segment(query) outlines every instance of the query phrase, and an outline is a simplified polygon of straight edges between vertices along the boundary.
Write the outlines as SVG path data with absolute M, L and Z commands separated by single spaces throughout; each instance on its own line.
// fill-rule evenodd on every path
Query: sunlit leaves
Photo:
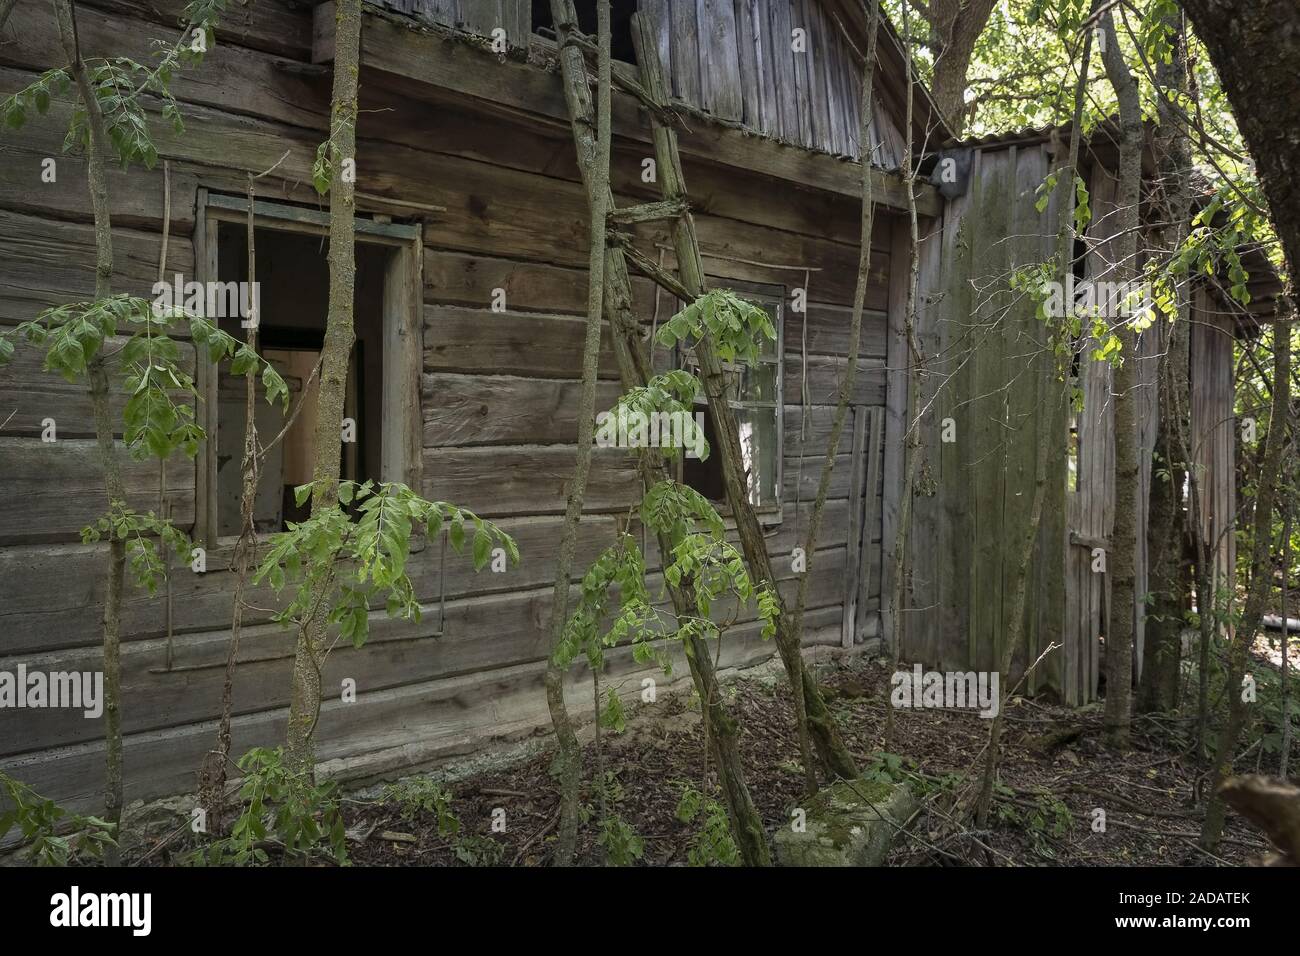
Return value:
M 698 448 L 699 460 L 706 460 L 709 454 L 709 447 L 702 428 L 693 417 L 695 399 L 701 387 L 695 376 L 684 370 L 673 370 L 654 377 L 644 386 L 633 387 L 624 393 L 610 411 L 611 420 L 618 421 L 671 422 L 675 419 L 682 423 L 681 443 L 668 442 L 661 445 L 665 457 L 671 459 L 680 454 L 683 448 Z
M 727 290 L 719 289 L 705 293 L 672 317 L 657 333 L 657 342 L 668 347 L 679 343 L 689 348 L 707 333 L 710 337 L 719 357 L 727 363 L 738 360 L 757 361 L 763 341 L 776 342 L 777 334 L 770 316 L 763 309 Z
M 664 480 L 651 487 L 643 498 L 640 511 L 643 523 L 653 532 L 661 532 L 673 539 L 686 535 L 698 522 L 704 525 L 716 536 L 721 537 L 724 531 L 724 526 L 721 518 L 708 500 L 696 490 L 672 480 Z

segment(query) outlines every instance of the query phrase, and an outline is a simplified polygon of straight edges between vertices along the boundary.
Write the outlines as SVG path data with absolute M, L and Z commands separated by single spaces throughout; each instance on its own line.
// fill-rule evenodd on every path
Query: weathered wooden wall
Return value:
M 835 11 L 820 0 L 641 0 L 638 7 L 657 23 L 661 59 L 671 67 L 672 92 L 677 98 L 722 119 L 737 122 L 776 139 L 857 159 L 861 94 L 861 54 L 855 51 Z M 901 162 L 903 146 L 898 124 L 878 105 L 871 133 L 874 164 L 895 169 Z
M 942 226 L 922 244 L 919 341 L 928 358 L 922 402 L 917 490 L 909 550 L 911 564 L 903 656 L 947 669 L 995 669 L 1007 630 L 1017 559 L 1035 483 L 1035 447 L 1040 428 L 1052 428 L 1065 440 L 1063 415 L 1048 411 L 1057 406 L 1033 302 L 1009 286 L 1012 272 L 1051 256 L 1055 240 L 1034 205 L 1036 189 L 1050 170 L 1050 159 L 1044 147 L 977 150 L 965 194 L 950 203 Z M 1025 651 L 1017 654 L 1017 667 L 1053 640 L 1060 642 L 1059 596 L 1063 588 L 1065 461 L 1054 454 L 1048 470 L 1048 495 L 1029 592 Z M 953 441 L 941 440 L 947 423 Z
M 1200 519 L 1203 532 L 1215 555 L 1215 589 L 1231 588 L 1236 566 L 1236 441 L 1235 392 L 1233 376 L 1236 320 L 1209 290 L 1202 288 L 1196 291 L 1193 300 L 1190 351 L 1190 379 L 1192 399 L 1191 449 L 1200 482 Z
M 1036 190 L 1053 166 L 1050 142 L 1016 147 L 992 145 L 975 150 L 969 188 L 946 208 L 942 229 L 924 240 L 921 256 L 920 340 L 931 361 L 922 394 L 922 461 L 912 529 L 910 595 L 904 657 L 946 668 L 992 668 L 1006 631 L 1015 560 L 1033 492 L 1034 448 L 1042 428 L 1051 428 L 1057 443 L 1049 464 L 1047 498 L 1031 575 L 1025 649 L 1017 652 L 1016 672 L 1054 642 L 1063 646 L 1047 657 L 1028 683 L 1031 691 L 1047 687 L 1071 705 L 1097 697 L 1102 645 L 1110 610 L 1110 575 L 1093 570 L 1093 548 L 1110 549 L 1114 518 L 1115 482 L 1113 369 L 1082 349 L 1078 379 L 1084 406 L 1077 416 L 1077 481 L 1068 488 L 1067 417 L 1043 411 L 1059 401 L 1059 384 L 1048 380 L 1039 327 L 1030 304 L 1012 292 L 1006 279 L 1015 268 L 1046 260 L 1055 253 L 1056 198 L 1041 213 L 1035 209 Z M 1225 580 L 1232 566 L 1233 456 L 1232 323 L 1202 290 L 1196 293 L 1192 336 L 1193 438 L 1205 488 L 1203 521 L 1220 548 L 1218 563 Z M 1156 389 L 1166 332 L 1158 323 L 1140 334 L 1135 361 L 1140 458 L 1135 634 L 1136 679 L 1143 661 L 1142 597 L 1147 589 L 1147 508 L 1158 416 Z M 1100 162 L 1087 165 L 1093 219 L 1088 226 L 1085 280 L 1114 281 L 1115 175 Z M 891 417 L 902 430 L 896 395 L 902 382 L 889 386 Z M 955 442 L 940 441 L 944 418 L 955 422 Z M 891 538 L 886 534 L 886 577 L 890 577 Z
M 563 490 L 574 456 L 574 409 L 586 288 L 587 211 L 567 126 L 548 117 L 561 93 L 558 76 L 427 36 L 418 42 L 426 57 L 470 56 L 473 65 L 456 76 L 513 97 L 509 121 L 489 101 L 363 69 L 358 148 L 360 210 L 409 220 L 415 204 L 444 207 L 423 220 L 423 491 L 493 517 L 519 541 L 523 562 L 505 574 L 477 574 L 453 557 L 446 569 L 447 618 L 437 639 L 438 548 L 428 548 L 411 563 L 419 595 L 429 606 L 420 625 L 392 622 L 376 610 L 367 646 L 335 650 L 325 671 L 326 688 L 350 676 L 360 688 L 357 704 L 327 700 L 319 727 L 319 755 L 332 771 L 354 776 L 389 773 L 547 726 L 541 675 Z M 843 359 L 857 252 L 857 208 L 836 193 L 819 191 L 782 180 L 712 164 L 688 152 L 686 169 L 707 269 L 714 278 L 794 288 L 812 270 L 807 315 L 786 311 L 785 508 L 769 542 L 792 588 L 789 556 L 806 526 Z M 77 390 L 44 373 L 20 347 L 18 362 L 0 373 L 0 401 L 17 411 L 0 442 L 0 620 L 0 668 L 96 669 L 104 549 L 79 543 L 78 529 L 100 511 L 86 401 Z M 200 188 L 240 197 L 247 173 L 277 168 L 258 185 L 261 198 L 318 208 L 309 175 L 316 148 L 326 135 L 331 71 L 312 64 L 311 10 L 261 0 L 232 9 L 202 67 L 179 75 L 173 87 L 187 120 L 183 135 L 156 121 L 153 132 L 172 179 L 167 273 L 194 274 L 196 203 Z M 179 568 L 172 585 L 174 663 L 168 670 L 165 602 L 131 589 L 124 608 L 123 685 L 128 799 L 186 791 L 213 736 L 232 603 L 228 547 L 210 546 L 206 575 Z M 47 114 L 0 138 L 0 323 L 12 325 L 55 303 L 92 295 L 93 244 L 83 160 L 59 152 L 71 106 L 58 99 Z M 102 778 L 102 723 L 54 710 L 0 711 L 0 765 L 48 795 L 82 808 L 97 805 Z M 277 599 L 266 587 L 251 588 L 235 694 L 234 749 L 279 741 L 286 713 L 293 639 L 268 619 Z M 157 272 L 164 203 L 162 170 L 111 172 L 117 290 L 148 294 Z M 809 600 L 809 643 L 840 644 L 850 510 L 851 454 L 838 461 Z M 180 1 L 88 0 L 78 6 L 81 45 L 88 54 L 150 55 L 149 38 L 173 36 Z M 638 492 L 626 455 L 604 450 L 596 456 L 578 550 L 577 573 L 608 543 Z M 892 222 L 880 215 L 855 406 L 882 408 Z M 20 4 L 7 27 L 18 40 L 0 45 L 0 91 L 18 90 L 62 57 L 48 11 Z M 612 181 L 622 203 L 655 197 L 656 187 L 640 182 L 641 149 L 619 129 Z M 194 520 L 195 465 L 179 461 L 168 467 L 167 489 L 178 523 Z M 724 667 L 758 661 L 772 650 L 744 620 L 723 645 Z M 879 608 L 880 490 L 870 498 L 868 613 Z M 135 467 L 127 473 L 135 504 L 155 507 L 158 469 Z M 648 321 L 657 308 L 652 286 L 637 279 L 637 308 Z M 38 425 L 47 414 L 59 420 L 60 443 L 41 444 Z M 58 156 L 58 187 L 40 183 L 41 158 Z M 616 652 L 610 669 L 615 683 L 637 670 L 628 656 Z M 651 254 L 667 233 L 646 228 L 641 237 Z M 488 308 L 497 288 L 506 292 L 507 312 Z M 807 385 L 809 431 L 801 434 L 803 386 Z M 615 394 L 607 362 L 602 401 Z
M 839 12 L 823 0 L 639 0 L 635 7 L 656 24 L 659 51 L 674 98 L 717 119 L 738 123 L 777 140 L 842 156 L 858 158 L 862 52 L 851 41 Z M 422 22 L 435 23 L 488 37 L 495 28 L 505 29 L 511 46 L 526 45 L 530 10 L 525 0 L 379 0 L 378 5 Z M 899 125 L 886 108 L 879 91 L 871 130 L 872 162 L 881 168 L 894 169 L 901 165 L 903 146 Z
M 490 37 L 495 29 L 504 29 L 510 46 L 526 46 L 531 26 L 531 10 L 529 0 L 381 0 L 376 4 L 390 10 L 475 34 Z

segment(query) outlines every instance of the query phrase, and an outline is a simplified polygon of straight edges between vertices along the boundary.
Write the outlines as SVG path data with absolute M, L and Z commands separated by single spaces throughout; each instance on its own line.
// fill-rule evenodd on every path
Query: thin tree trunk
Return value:
M 905 54 L 907 66 L 907 88 L 905 114 L 906 145 L 904 151 L 903 174 L 908 193 L 909 255 L 907 296 L 904 311 L 904 340 L 907 356 L 908 401 L 902 451 L 906 464 L 900 497 L 901 507 L 894 545 L 893 585 L 891 590 L 890 615 L 892 626 L 892 662 L 895 673 L 899 669 L 905 628 L 903 609 L 906 594 L 907 550 L 911 524 L 915 483 L 921 458 L 919 428 L 920 406 L 920 382 L 924 372 L 924 363 L 916 333 L 916 314 L 919 289 L 919 231 L 915 198 L 915 175 L 912 136 L 915 90 L 910 39 Z M 897 708 L 887 707 L 884 737 L 886 751 L 892 747 Z M 909 4 L 904 3 L 904 34 L 908 33 L 907 15 Z
M 1282 554 L 1282 577 L 1279 612 L 1283 626 L 1281 649 L 1283 658 L 1281 671 L 1282 677 L 1281 706 L 1282 735 L 1280 747 L 1279 776 L 1284 780 L 1288 778 L 1290 753 L 1292 743 L 1290 687 L 1291 678 L 1289 661 L 1290 645 L 1288 617 L 1292 524 L 1295 488 L 1288 486 L 1283 507 L 1284 511 Z
M 739 727 L 725 707 L 705 641 L 697 637 L 687 640 L 685 648 L 692 679 L 700 699 L 726 809 L 742 862 L 753 867 L 771 865 L 764 829 L 747 788 L 738 750 Z M 576 31 L 577 17 L 571 0 L 553 0 L 557 33 L 561 36 L 559 56 L 579 168 L 590 197 L 592 184 L 585 178 L 594 165 L 597 147 L 591 97 L 581 50 L 577 43 L 565 41 Z M 622 249 L 610 243 L 605 262 L 605 312 L 611 323 L 613 346 L 624 388 L 644 386 L 651 376 L 650 364 L 643 350 L 640 327 L 632 310 L 631 286 Z M 657 449 L 644 447 L 637 450 L 638 472 L 646 490 L 669 476 Z M 667 586 L 678 620 L 694 616 L 694 598 L 689 586 Z M 664 535 L 657 536 L 661 554 L 671 554 L 676 542 Z
M 570 590 L 570 580 L 593 449 L 596 390 L 601 337 L 607 216 L 609 203 L 610 122 L 611 100 L 610 12 L 608 0 L 600 0 L 598 7 L 598 79 L 597 83 L 596 152 L 584 177 L 589 184 L 590 234 L 587 326 L 584 344 L 575 471 L 569 487 L 552 599 L 550 630 L 552 653 L 558 648 L 566 624 Z M 553 657 L 548 658 L 545 679 L 548 705 L 557 740 L 557 750 L 551 770 L 560 785 L 560 814 L 553 860 L 557 865 L 571 865 L 575 852 L 578 823 L 581 750 L 564 701 L 564 673 Z M 552 3 L 556 24 L 561 24 L 562 3 Z M 562 41 L 568 39 L 569 29 L 561 33 Z
M 816 544 L 857 372 L 865 296 L 869 281 L 872 236 L 875 213 L 871 178 L 870 131 L 873 109 L 873 81 L 878 39 L 879 0 L 871 0 L 869 7 L 867 50 L 863 71 L 859 135 L 861 176 L 860 248 L 854 300 L 849 333 L 846 371 L 840 385 L 837 405 L 804 545 L 805 571 L 799 578 L 795 607 L 791 617 L 793 644 L 802 646 L 804 618 Z M 805 696 L 800 682 L 794 692 L 805 715 L 800 741 L 808 791 L 815 792 L 817 788 L 816 770 L 812 764 L 806 720 Z
M 96 299 L 110 297 L 113 272 L 112 226 L 104 156 L 111 150 L 102 113 L 80 54 L 73 4 L 67 0 L 56 0 L 55 10 L 61 41 L 86 111 L 90 134 L 86 152 L 89 189 L 93 211 L 96 247 Z M 110 536 L 103 622 L 104 708 L 106 752 L 105 801 L 104 818 L 118 835 L 123 803 L 123 746 L 121 728 L 120 628 L 125 568 L 125 543 L 114 535 Z M 110 381 L 101 350 L 89 364 L 87 371 L 99 456 L 110 510 L 117 504 L 126 505 L 126 494 L 118 461 L 110 399 Z M 120 864 L 119 848 L 111 843 L 105 850 L 105 862 L 112 867 Z
M 224 834 L 225 789 L 227 780 L 227 765 L 230 758 L 234 679 L 242 631 L 244 599 L 251 559 L 257 543 L 254 515 L 258 481 L 256 402 L 257 377 L 253 369 L 245 375 L 245 423 L 244 448 L 241 466 L 241 531 L 235 546 L 234 562 L 236 575 L 233 600 L 231 632 L 224 669 L 221 702 L 215 748 L 207 753 L 200 775 L 199 805 L 206 809 L 209 833 Z M 256 290 L 256 257 L 253 177 L 250 173 L 247 190 L 248 210 L 246 231 L 248 288 Z M 246 344 L 251 352 L 257 352 L 259 313 L 254 312 L 246 336 Z M 254 292 L 250 301 L 259 301 Z
M 1212 851 L 1217 847 L 1225 820 L 1226 806 L 1218 790 L 1231 773 L 1238 740 L 1246 723 L 1248 705 L 1242 685 L 1248 663 L 1248 655 L 1260 626 L 1272 589 L 1272 567 L 1273 523 L 1291 397 L 1291 335 L 1293 315 L 1289 312 L 1274 322 L 1274 358 L 1271 412 L 1257 487 L 1253 517 L 1250 583 L 1241 620 L 1231 640 L 1227 683 L 1228 715 L 1219 735 L 1209 777 L 1213 787 L 1199 841 L 1204 849 Z M 1290 308 L 1290 302 L 1285 300 L 1280 306 Z
M 336 37 L 330 132 L 333 162 L 330 192 L 329 261 L 330 279 L 327 322 L 322 357 L 313 452 L 312 516 L 337 506 L 341 458 L 341 438 L 347 382 L 354 335 L 355 244 L 354 217 L 355 178 L 348 162 L 355 159 L 355 129 L 357 110 L 361 0 L 337 0 Z M 321 673 L 325 651 L 327 607 L 321 593 L 313 602 L 313 610 L 300 626 L 295 652 L 292 693 L 286 743 L 286 764 L 300 773 L 314 774 L 314 731 L 321 707 Z
M 1184 286 L 1175 287 L 1176 304 L 1159 378 L 1157 441 L 1149 498 L 1147 538 L 1152 611 L 1145 620 L 1143 669 L 1137 704 L 1142 712 L 1168 712 L 1178 706 L 1182 634 L 1190 579 L 1187 519 L 1183 491 L 1187 466 L 1175 449 L 1176 436 L 1188 427 L 1183 410 L 1190 408 L 1189 374 L 1190 302 Z M 1165 249 L 1177 250 L 1186 238 L 1190 203 L 1190 150 L 1187 132 L 1166 96 L 1186 94 L 1187 86 L 1186 38 L 1181 11 L 1175 10 L 1164 18 L 1172 32 L 1174 51 L 1169 63 L 1161 59 L 1156 64 L 1159 125 L 1153 138 L 1158 171 Z
M 1114 746 L 1127 746 L 1131 716 L 1133 654 L 1137 600 L 1135 591 L 1138 525 L 1137 508 L 1140 470 L 1137 435 L 1137 336 L 1124 316 L 1114 316 L 1122 345 L 1121 360 L 1114 372 L 1115 484 L 1114 521 L 1108 565 L 1113 579 L 1110 619 L 1106 637 L 1106 697 L 1103 723 L 1108 741 Z M 1115 282 L 1127 283 L 1136 275 L 1143 133 L 1140 97 L 1137 82 L 1129 70 L 1114 24 L 1113 12 L 1108 10 L 1101 21 L 1106 41 L 1101 52 L 1107 75 L 1120 103 L 1120 151 L 1116 211 L 1111 231 L 1119 236 L 1111 243 L 1117 259 L 1110 270 Z
M 736 416 L 728 398 L 726 377 L 710 336 L 706 334 L 694 346 L 695 355 L 715 427 L 716 451 L 720 458 L 727 501 L 736 522 L 742 552 L 756 588 L 766 585 L 779 603 L 775 640 L 794 693 L 797 719 L 805 718 L 820 760 L 830 775 L 851 779 L 857 776 L 856 765 L 843 740 L 810 670 L 805 667 L 788 612 L 781 597 L 763 533 L 750 499 Z M 668 200 L 685 201 L 687 196 L 676 145 L 676 132 L 652 114 L 651 121 L 661 195 Z M 690 296 L 699 296 L 705 292 L 704 273 L 692 215 L 687 211 L 678 218 L 673 232 L 681 284 Z M 656 40 L 650 27 L 638 17 L 634 22 L 633 39 L 642 68 L 642 81 L 659 103 L 668 100 L 657 61 Z M 653 61 L 655 69 L 646 69 Z

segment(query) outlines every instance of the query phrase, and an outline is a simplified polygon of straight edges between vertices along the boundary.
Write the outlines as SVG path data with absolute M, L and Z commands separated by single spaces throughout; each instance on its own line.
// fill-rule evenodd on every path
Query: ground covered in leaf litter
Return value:
M 921 809 L 890 853 L 892 865 L 1238 865 L 1254 863 L 1269 849 L 1260 832 L 1233 816 L 1215 857 L 1194 846 L 1205 787 L 1202 768 L 1188 756 L 1187 724 L 1156 718 L 1138 718 L 1129 750 L 1119 755 L 1102 745 L 1100 707 L 1076 710 L 1016 698 L 1008 711 L 1007 744 L 995 817 L 983 832 L 953 826 L 947 810 L 957 780 L 976 778 L 990 723 L 971 711 L 915 710 L 898 712 L 892 752 L 903 759 L 881 758 L 891 664 L 857 658 L 828 668 L 821 678 L 848 743 L 865 770 L 897 776 L 908 773 L 924 795 Z M 362 865 L 545 865 L 557 818 L 556 788 L 548 773 L 549 755 L 543 751 L 504 769 L 495 769 L 446 784 L 461 831 L 454 839 L 440 834 L 436 812 L 404 812 L 400 802 L 348 802 L 351 859 Z M 680 822 L 676 812 L 683 787 L 702 788 L 704 744 L 698 712 L 678 696 L 642 709 L 619 736 L 603 733 L 603 768 L 618 781 L 621 797 L 613 808 L 644 841 L 643 865 L 685 865 L 699 825 Z M 744 732 L 740 747 L 751 794 L 770 832 L 791 822 L 791 809 L 801 804 L 803 783 L 792 728 L 792 709 L 784 677 L 768 668 L 762 677 L 741 677 L 726 686 Z M 606 863 L 593 820 L 580 834 L 580 863 Z M 593 779 L 596 756 L 588 741 L 584 780 Z M 492 833 L 493 810 L 505 810 L 505 832 Z M 1105 810 L 1105 832 L 1094 832 L 1095 810 Z

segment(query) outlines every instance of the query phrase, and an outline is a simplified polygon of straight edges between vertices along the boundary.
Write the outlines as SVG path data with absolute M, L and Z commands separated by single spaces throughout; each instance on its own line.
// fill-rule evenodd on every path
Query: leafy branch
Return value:
M 776 342 L 777 333 L 770 317 L 762 308 L 725 289 L 715 289 L 702 295 L 673 316 L 657 333 L 657 343 L 670 347 L 679 342 L 689 347 L 708 333 L 718 354 L 724 361 L 733 362 L 739 357 L 751 361 L 757 360 L 763 341 Z
M 283 624 L 308 620 L 324 605 L 328 607 L 327 622 L 340 626 L 341 636 L 360 648 L 368 638 L 370 603 L 383 595 L 388 616 L 418 622 L 423 611 L 407 572 L 412 532 L 422 527 L 431 540 L 445 530 L 452 548 L 461 554 L 468 539 L 476 572 L 489 563 L 494 547 L 502 548 L 512 563 L 518 564 L 519 552 L 513 539 L 495 525 L 460 507 L 441 501 L 427 501 L 401 483 L 366 482 L 342 481 L 338 487 L 338 505 L 318 509 L 307 521 L 289 524 L 289 529 L 272 537 L 268 554 L 254 576 L 255 584 L 266 580 L 277 593 L 293 584 L 293 598 L 273 619 Z M 312 496 L 316 483 L 297 486 L 294 494 L 300 507 Z M 344 508 L 351 508 L 356 518 L 350 517 Z

